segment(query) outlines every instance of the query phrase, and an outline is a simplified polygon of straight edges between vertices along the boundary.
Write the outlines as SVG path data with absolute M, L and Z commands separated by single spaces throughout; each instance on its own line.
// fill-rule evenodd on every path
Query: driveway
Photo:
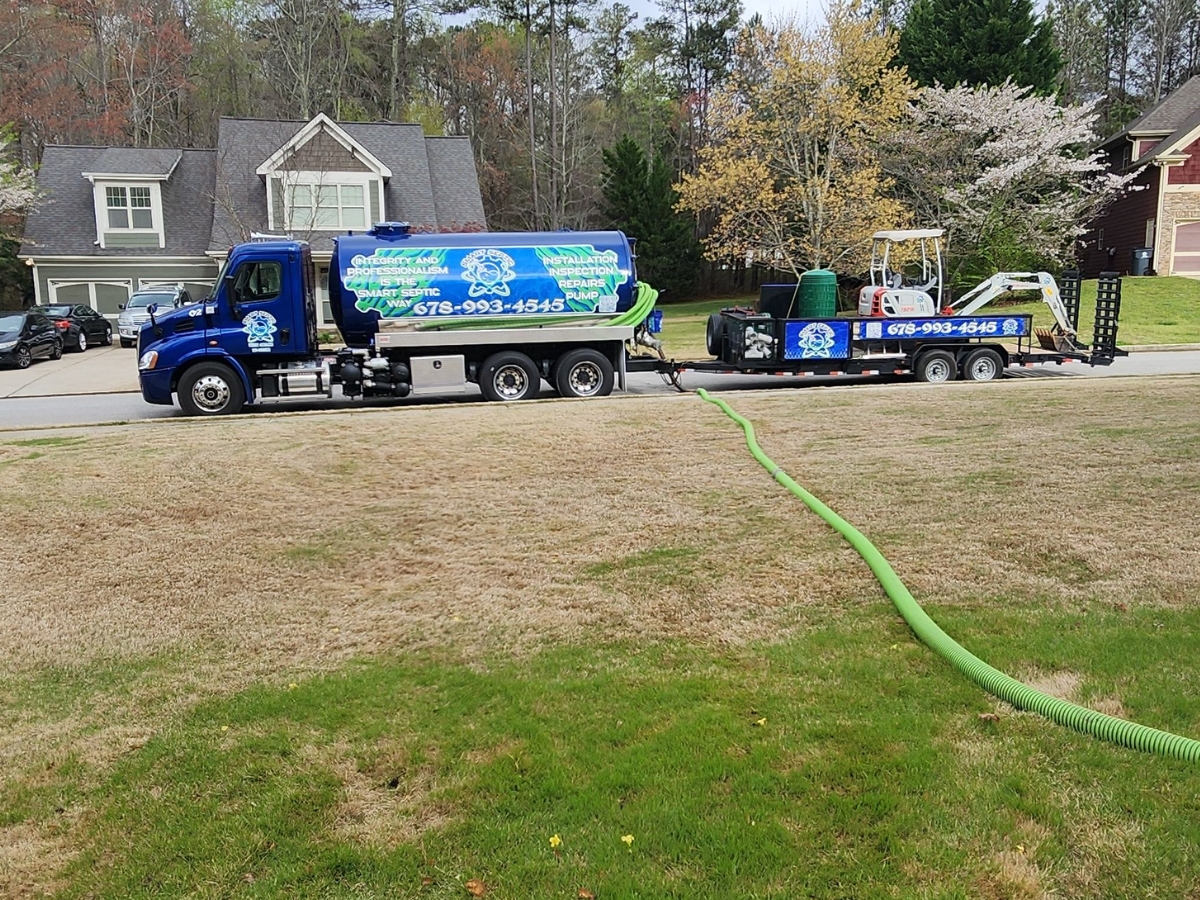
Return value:
M 59 360 L 38 360 L 25 370 L 0 368 L 0 398 L 37 397 L 77 394 L 96 394 L 139 391 L 136 350 L 132 348 L 122 348 L 115 342 L 113 346 L 90 347 L 85 353 L 67 353 Z

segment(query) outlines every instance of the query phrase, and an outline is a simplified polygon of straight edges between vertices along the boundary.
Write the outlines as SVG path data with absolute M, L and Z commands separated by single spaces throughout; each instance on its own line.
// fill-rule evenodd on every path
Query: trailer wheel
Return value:
M 931 383 L 941 383 L 954 380 L 957 373 L 957 366 L 954 356 L 945 350 L 931 350 L 923 353 L 917 361 L 916 372 L 918 380 Z
M 555 365 L 553 383 L 561 397 L 585 398 L 610 395 L 614 385 L 614 370 L 610 361 L 602 354 L 595 350 L 586 348 L 579 348 L 565 353 Z
M 210 416 L 234 414 L 241 410 L 246 400 L 241 380 L 231 368 L 221 363 L 205 362 L 189 368 L 180 379 L 177 389 L 179 404 L 183 411 L 189 416 Z
M 724 339 L 725 324 L 724 317 L 719 313 L 713 313 L 708 317 L 706 331 L 706 348 L 710 356 L 720 359 L 722 355 Z
M 485 360 L 479 371 L 479 385 L 482 393 L 487 400 L 498 401 L 516 401 L 536 398 L 540 392 L 541 374 L 533 360 L 523 353 L 512 351 L 504 351 L 492 355 Z
M 1003 371 L 1003 363 L 1000 356 L 996 351 L 989 349 L 980 349 L 971 353 L 966 359 L 963 366 L 963 377 L 967 380 L 984 382 L 994 380 L 1000 377 Z

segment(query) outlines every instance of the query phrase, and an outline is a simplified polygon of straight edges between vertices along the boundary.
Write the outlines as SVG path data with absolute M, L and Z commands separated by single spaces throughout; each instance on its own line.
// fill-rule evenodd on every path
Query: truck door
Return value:
M 220 345 L 232 355 L 304 356 L 309 350 L 309 338 L 304 315 L 304 281 L 300 272 L 298 252 L 257 257 L 251 255 L 241 261 L 225 281 L 218 314 L 220 325 Z

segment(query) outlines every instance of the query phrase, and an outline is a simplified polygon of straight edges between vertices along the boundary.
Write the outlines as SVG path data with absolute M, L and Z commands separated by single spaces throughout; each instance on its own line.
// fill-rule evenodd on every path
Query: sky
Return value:
M 745 18 L 759 12 L 768 23 L 774 18 L 794 16 L 801 23 L 819 24 L 824 19 L 824 11 L 828 4 L 826 0 L 742 0 Z M 639 19 L 653 18 L 662 14 L 653 0 L 625 0 L 632 9 L 639 13 Z

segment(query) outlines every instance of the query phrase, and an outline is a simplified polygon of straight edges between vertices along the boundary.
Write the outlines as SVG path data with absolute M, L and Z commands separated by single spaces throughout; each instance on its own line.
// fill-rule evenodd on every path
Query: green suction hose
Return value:
M 1035 690 L 992 667 L 966 650 L 946 634 L 923 610 L 884 557 L 864 535 L 796 482 L 764 453 L 757 443 L 752 424 L 733 410 L 728 404 L 701 389 L 696 392 L 703 399 L 718 406 L 743 429 L 750 452 L 778 483 L 784 486 L 844 537 L 865 560 L 905 621 L 919 638 L 983 689 L 1019 709 L 1032 710 L 1060 724 L 1122 746 L 1191 762 L 1200 761 L 1200 742 L 1100 713 Z
M 516 328 L 550 326 L 604 325 L 609 326 L 638 325 L 648 317 L 660 293 L 644 282 L 637 282 L 634 304 L 630 309 L 616 316 L 590 315 L 576 316 L 552 315 L 477 317 L 446 321 L 433 320 L 417 323 L 416 330 L 469 330 L 483 328 Z

